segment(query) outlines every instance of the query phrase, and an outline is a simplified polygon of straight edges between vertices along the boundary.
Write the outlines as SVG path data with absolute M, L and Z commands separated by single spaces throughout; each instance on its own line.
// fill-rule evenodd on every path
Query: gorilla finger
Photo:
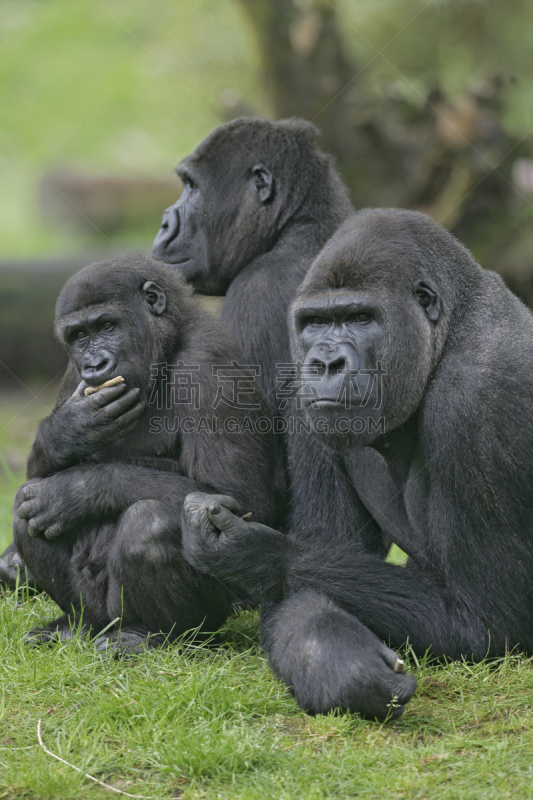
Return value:
M 184 545 L 187 543 L 191 544 L 193 540 L 202 540 L 214 543 L 218 537 L 218 531 L 211 522 L 206 507 L 202 506 L 183 505 L 181 518 L 182 524 L 183 541 Z
M 223 506 L 218 504 L 214 504 L 208 508 L 210 521 L 220 530 L 231 535 L 249 532 L 250 529 L 247 523 L 243 521 L 238 517 L 231 513 L 228 509 Z
M 125 413 L 115 419 L 115 425 L 120 429 L 127 427 L 133 423 L 133 422 L 137 422 L 144 412 L 146 405 L 140 401 L 139 403 Z
M 39 518 L 29 520 L 27 532 L 30 537 L 34 538 L 38 537 L 46 526 L 42 524 L 40 524 L 38 520 Z
M 101 408 L 113 402 L 127 392 L 127 387 L 125 383 L 121 383 L 112 387 L 108 387 L 90 395 L 88 399 L 88 404 L 91 408 L 96 409 Z
M 187 495 L 185 499 L 185 504 L 192 507 L 203 507 L 207 509 L 215 505 L 220 505 L 236 513 L 241 513 L 242 509 L 238 502 L 231 496 L 219 494 L 209 494 L 198 492 L 194 492 Z
M 30 500 L 31 498 L 35 498 L 38 494 L 40 490 L 40 484 L 36 483 L 28 483 L 23 487 L 22 492 L 23 495 L 26 500 Z
M 49 540 L 54 540 L 58 538 L 61 534 L 63 532 L 60 523 L 56 523 L 47 527 L 44 531 L 44 537 Z
M 124 438 L 128 435 L 135 430 L 138 424 L 138 420 L 136 420 L 125 428 L 117 429 L 116 436 L 120 439 Z
M 417 681 L 413 674 L 405 673 L 404 674 L 395 676 L 392 686 L 392 692 L 397 701 L 400 705 L 404 705 L 409 702 L 414 695 L 417 687 Z
M 21 519 L 30 519 L 35 516 L 38 510 L 38 503 L 34 500 L 27 500 L 20 505 L 16 510 L 17 516 Z
M 404 670 L 404 663 L 402 659 L 398 656 L 397 652 L 383 644 L 382 647 L 382 652 L 381 654 L 384 661 L 395 673 L 402 674 Z
M 106 417 L 112 419 L 116 419 L 129 410 L 134 404 L 138 402 L 140 392 L 140 388 L 135 388 L 128 391 L 117 399 L 115 399 L 107 405 L 102 408 L 103 412 Z
M 72 397 L 76 397 L 83 398 L 84 396 L 84 390 L 88 385 L 86 381 L 82 380 L 78 385 L 72 396 Z
M 387 713 L 380 718 L 397 719 L 402 716 L 405 710 L 405 705 L 399 705 L 395 698 L 387 707 Z

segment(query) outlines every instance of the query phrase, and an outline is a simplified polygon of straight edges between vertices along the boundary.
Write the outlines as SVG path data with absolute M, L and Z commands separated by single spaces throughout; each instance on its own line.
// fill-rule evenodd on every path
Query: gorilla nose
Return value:
M 81 378 L 89 383 L 100 384 L 113 377 L 116 370 L 116 360 L 110 353 L 100 353 L 95 355 L 89 354 L 83 359 L 81 370 Z
M 307 371 L 314 375 L 331 377 L 337 375 L 342 372 L 345 372 L 348 368 L 348 363 L 346 358 L 342 356 L 337 356 L 330 359 L 326 358 L 319 358 L 315 357 L 306 364 Z
M 350 352 L 343 346 L 319 344 L 313 347 L 309 352 L 303 366 L 303 370 L 309 377 L 314 376 L 331 378 L 343 373 L 358 369 L 359 364 L 355 353 Z
M 156 258 L 163 253 L 166 246 L 178 236 L 180 223 L 179 218 L 179 213 L 175 206 L 171 206 L 164 211 L 161 226 L 154 240 L 152 254 Z

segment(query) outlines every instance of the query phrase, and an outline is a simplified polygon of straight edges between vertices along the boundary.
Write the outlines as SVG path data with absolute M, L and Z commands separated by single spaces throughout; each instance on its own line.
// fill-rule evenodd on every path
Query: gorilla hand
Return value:
M 58 408 L 42 424 L 44 429 L 37 434 L 37 442 L 44 433 L 47 442 L 46 450 L 56 470 L 65 468 L 81 458 L 91 456 L 109 445 L 126 436 L 135 429 L 145 408 L 145 404 L 139 400 L 140 391 L 138 388 L 128 389 L 124 383 L 101 390 L 86 397 L 83 390 L 87 385 L 83 380 L 68 401 Z
M 74 468 L 43 479 L 30 481 L 20 487 L 16 493 L 13 509 L 20 519 L 28 520 L 28 536 L 35 537 L 42 533 L 48 539 L 53 540 L 71 528 L 75 522 L 91 517 L 92 497 L 87 495 L 83 468 Z
M 241 519 L 238 515 L 242 510 L 236 500 L 224 495 L 211 495 L 200 493 L 191 493 L 185 498 L 182 514 L 182 541 L 183 553 L 188 562 L 199 571 L 213 576 L 261 602 L 268 600 L 279 600 L 282 596 L 286 561 L 292 546 L 286 536 L 265 525 Z

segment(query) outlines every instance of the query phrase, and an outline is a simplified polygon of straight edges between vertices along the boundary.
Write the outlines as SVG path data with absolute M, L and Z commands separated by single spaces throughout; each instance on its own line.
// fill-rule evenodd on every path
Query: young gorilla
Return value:
M 57 636 L 67 639 L 83 605 L 83 625 L 96 633 L 118 617 L 122 622 L 99 639 L 96 647 L 135 651 L 148 642 L 153 646 L 197 626 L 212 632 L 223 622 L 231 607 L 232 594 L 217 580 L 200 576 L 181 557 L 180 516 L 184 497 L 192 491 L 222 491 L 232 493 L 262 521 L 270 519 L 273 449 L 272 434 L 254 434 L 252 429 L 259 418 L 271 419 L 266 400 L 247 370 L 234 366 L 241 358 L 222 327 L 199 308 L 181 274 L 140 255 L 88 266 L 68 281 L 57 302 L 56 331 L 71 357 L 54 412 L 40 424 L 28 464 L 28 481 L 15 495 L 15 546 L 36 579 L 66 614 L 28 638 L 37 642 Z M 217 380 L 215 367 L 229 368 L 230 382 L 241 395 L 235 396 Z M 84 388 L 97 386 L 119 375 L 126 382 L 85 396 Z M 211 432 L 214 417 L 218 430 Z
M 332 159 L 317 148 L 318 129 L 303 120 L 285 120 L 277 122 L 256 118 L 242 118 L 218 127 L 176 169 L 184 185 L 183 192 L 176 204 L 165 211 L 161 227 L 154 242 L 152 255 L 177 267 L 198 292 L 210 295 L 225 295 L 221 318 L 238 343 L 249 365 L 259 365 L 262 371 L 258 379 L 273 409 L 278 408 L 276 364 L 291 362 L 287 318 L 288 308 L 310 264 L 329 238 L 353 211 L 346 190 L 334 168 Z
M 314 713 L 340 707 L 383 718 L 393 697 L 398 715 L 416 690 L 414 677 L 394 672 L 396 655 L 382 641 L 399 648 L 408 639 L 416 654 L 480 660 L 516 647 L 533 652 L 533 370 L 533 316 L 494 274 L 483 270 L 448 232 L 419 213 L 393 210 L 366 210 L 344 225 L 321 252 L 302 285 L 291 312 L 294 356 L 303 366 L 305 419 L 312 423 L 315 435 L 295 437 L 291 460 L 294 500 L 291 536 L 286 537 L 263 525 L 241 522 L 236 513 L 240 504 L 231 498 L 194 493 L 186 498 L 182 517 L 185 556 L 198 569 L 224 581 L 230 578 L 265 602 L 262 635 L 273 668 L 291 688 L 300 706 Z M 380 530 L 410 556 L 405 569 L 378 558 Z
M 207 294 L 226 294 L 221 319 L 238 343 L 247 365 L 261 367 L 257 380 L 266 393 L 272 410 L 280 407 L 276 365 L 291 362 L 286 313 L 300 283 L 313 260 L 327 240 L 353 211 L 346 190 L 334 168 L 332 159 L 317 148 L 318 129 L 303 120 L 288 120 L 277 122 L 254 118 L 236 120 L 216 129 L 176 169 L 184 184 L 183 192 L 176 204 L 165 211 L 161 228 L 154 242 L 153 257 L 174 264 L 196 291 Z M 277 522 L 284 522 L 287 490 L 282 437 L 276 435 L 278 460 L 275 477 Z M 24 576 L 24 565 L 12 544 L 0 557 L 0 581 L 14 589 L 19 569 Z

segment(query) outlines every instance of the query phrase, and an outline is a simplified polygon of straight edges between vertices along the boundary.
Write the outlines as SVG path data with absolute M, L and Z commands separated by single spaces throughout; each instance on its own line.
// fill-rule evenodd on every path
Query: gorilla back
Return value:
M 153 257 L 175 264 L 197 291 L 206 294 L 226 294 L 221 318 L 234 335 L 249 364 L 261 366 L 259 382 L 266 393 L 272 408 L 276 409 L 276 364 L 290 362 L 287 322 L 287 310 L 298 286 L 317 253 L 342 222 L 353 212 L 346 191 L 333 166 L 332 159 L 319 151 L 316 145 L 318 130 L 303 120 L 270 121 L 244 118 L 235 120 L 214 130 L 176 169 L 183 183 L 183 193 L 175 205 L 166 210 L 153 247 Z
M 32 641 L 43 641 L 57 635 L 67 638 L 83 603 L 83 624 L 96 632 L 120 616 L 122 632 L 110 631 L 98 645 L 132 651 L 147 643 L 158 644 L 165 635 L 172 638 L 194 627 L 215 631 L 231 608 L 231 593 L 218 582 L 201 577 L 180 556 L 180 516 L 184 495 L 201 487 L 239 494 L 242 503 L 266 520 L 270 516 L 273 446 L 268 405 L 249 371 L 238 365 L 242 359 L 222 326 L 199 309 L 181 275 L 164 264 L 136 255 L 87 267 L 68 281 L 56 303 L 56 332 L 71 357 L 54 412 L 40 424 L 28 463 L 28 482 L 16 493 L 14 530 L 16 547 L 38 582 L 66 613 L 45 629 L 33 633 Z M 86 396 L 85 389 L 98 386 L 118 375 L 125 381 Z M 262 433 L 255 431 L 261 418 Z

